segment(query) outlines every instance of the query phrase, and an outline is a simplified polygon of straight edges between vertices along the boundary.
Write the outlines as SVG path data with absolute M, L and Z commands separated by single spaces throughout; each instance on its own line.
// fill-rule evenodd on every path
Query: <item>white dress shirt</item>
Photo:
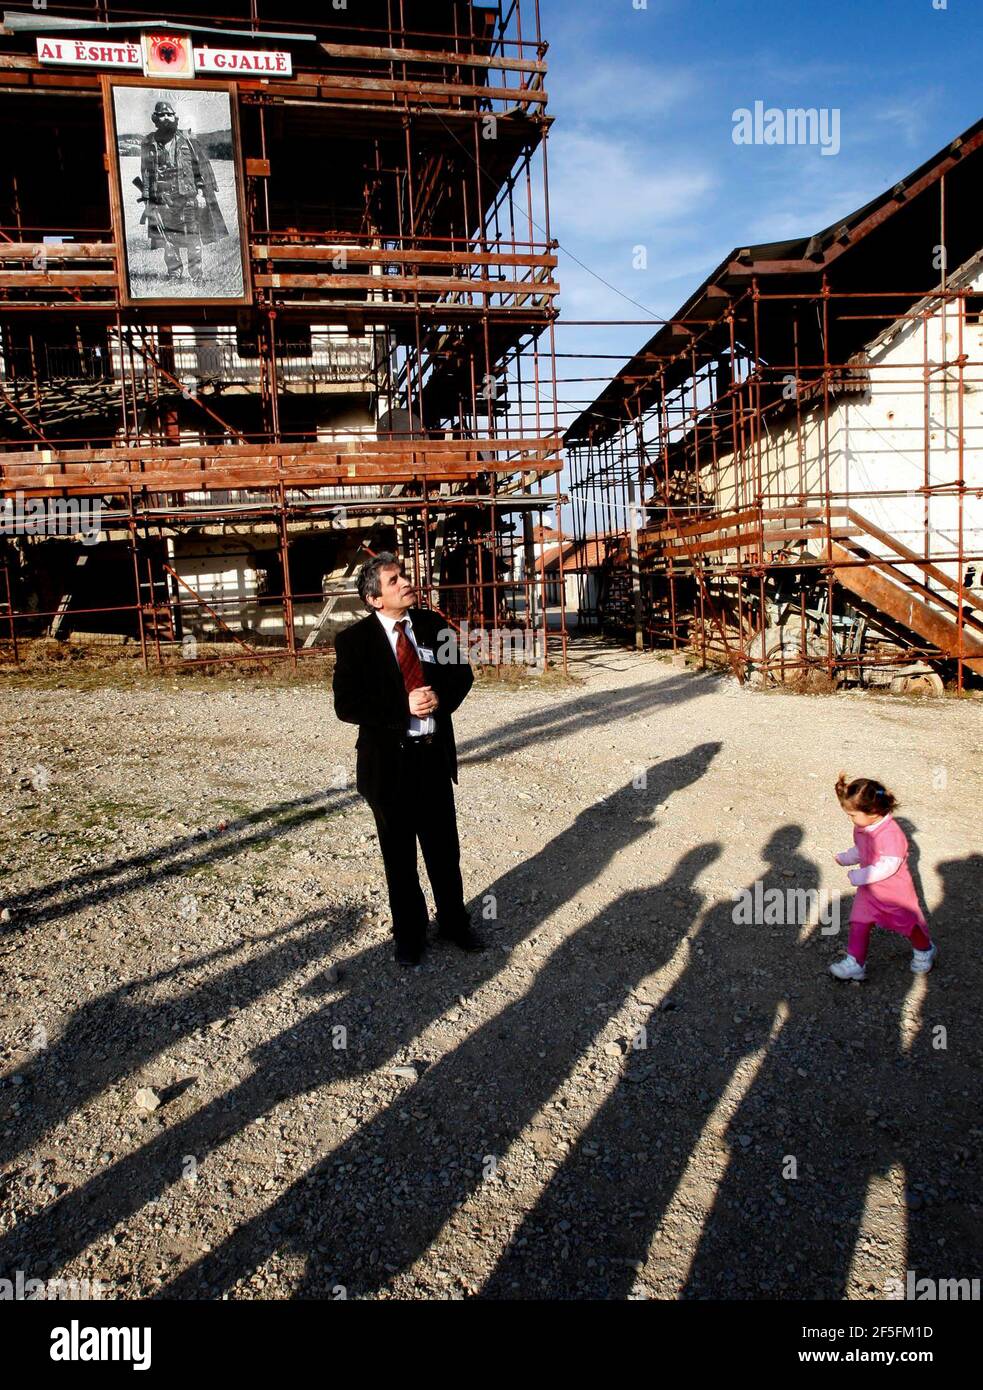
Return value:
M 383 614 L 380 610 L 376 609 L 376 615 L 383 626 L 389 639 L 398 667 L 398 659 L 396 655 L 397 638 L 396 625 L 397 621 L 405 621 L 405 634 L 419 655 L 419 648 L 414 631 L 412 621 L 408 614 L 402 619 L 394 619 Z M 411 715 L 409 719 L 408 733 L 410 737 L 435 734 L 436 730 L 436 720 L 432 717 L 421 719 Z

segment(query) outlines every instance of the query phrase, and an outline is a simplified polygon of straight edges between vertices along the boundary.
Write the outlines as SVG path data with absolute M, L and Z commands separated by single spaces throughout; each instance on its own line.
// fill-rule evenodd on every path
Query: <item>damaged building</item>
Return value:
M 559 523 L 560 436 L 553 402 L 556 259 L 546 186 L 546 49 L 535 1 L 478 5 L 465 0 L 366 0 L 352 8 L 231 0 L 219 18 L 189 25 L 142 4 L 7 9 L 0 32 L 0 106 L 7 139 L 0 162 L 0 660 L 18 661 L 37 640 L 115 639 L 141 651 L 146 664 L 314 654 L 362 610 L 353 585 L 359 563 L 382 548 L 398 552 L 419 584 L 422 601 L 459 625 L 516 633 L 538 664 L 564 657 L 563 613 L 548 613 L 545 576 L 532 536 L 547 517 Z M 96 516 L 97 543 L 70 520 L 79 504 Z
M 888 684 L 896 691 L 958 689 L 983 677 L 983 249 L 977 209 L 983 162 L 983 121 L 873 201 L 814 236 L 734 249 L 566 430 L 576 534 L 597 548 L 596 563 L 581 579 L 576 605 L 579 622 L 644 645 L 672 647 L 767 682 L 831 680 L 840 685 Z

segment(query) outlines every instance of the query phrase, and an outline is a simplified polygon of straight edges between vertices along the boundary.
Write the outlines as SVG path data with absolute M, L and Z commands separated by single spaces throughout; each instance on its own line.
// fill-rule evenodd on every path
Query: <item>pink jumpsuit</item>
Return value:
M 913 881 L 907 864 L 908 844 L 905 833 L 889 813 L 881 822 L 867 828 L 854 826 L 854 843 L 859 856 L 858 866 L 865 869 L 884 856 L 901 859 L 900 867 L 891 875 L 878 881 L 858 886 L 851 912 L 847 951 L 860 965 L 865 962 L 871 929 L 875 924 L 910 938 L 914 949 L 923 950 L 930 948 L 930 940 L 925 929 L 927 924 L 919 905 Z

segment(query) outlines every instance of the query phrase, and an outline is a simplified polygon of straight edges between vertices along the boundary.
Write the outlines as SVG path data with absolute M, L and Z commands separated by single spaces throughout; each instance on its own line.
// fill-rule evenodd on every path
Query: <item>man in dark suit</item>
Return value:
M 397 962 L 408 967 L 419 965 L 425 947 L 428 912 L 418 876 L 416 845 L 419 840 L 435 900 L 439 935 L 469 951 L 482 950 L 484 942 L 472 929 L 463 896 L 458 835 L 452 783 L 457 781 L 457 759 L 451 716 L 472 687 L 473 674 L 452 630 L 438 615 L 414 607 L 415 590 L 396 555 L 383 551 L 361 567 L 357 583 L 359 595 L 372 613 L 338 634 L 333 686 L 335 710 L 340 719 L 358 725 L 356 785 L 373 810 L 386 874 Z

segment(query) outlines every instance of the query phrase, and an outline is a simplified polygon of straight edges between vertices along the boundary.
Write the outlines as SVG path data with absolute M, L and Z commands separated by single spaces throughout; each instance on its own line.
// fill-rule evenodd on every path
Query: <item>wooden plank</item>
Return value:
M 319 471 L 342 478 L 369 477 L 378 479 L 446 475 L 447 479 L 493 472 L 508 475 L 520 472 L 527 473 L 542 469 L 549 471 L 562 467 L 562 461 L 554 456 L 539 455 L 526 458 L 518 466 L 514 461 L 462 460 L 423 459 L 417 460 L 298 460 L 225 463 L 168 461 L 68 464 L 49 464 L 30 469 L 22 465 L 0 471 L 0 487 L 15 487 L 20 482 L 34 481 L 46 487 L 64 486 L 74 480 L 98 481 L 103 477 L 142 479 L 165 473 L 169 476 L 192 478 L 234 473 L 238 476 L 258 474 L 274 478 L 302 472 L 306 475 Z
M 657 528 L 644 528 L 639 536 L 653 540 L 670 539 L 706 533 L 739 526 L 746 523 L 757 523 L 760 519 L 769 520 L 788 517 L 798 519 L 808 517 L 822 518 L 826 516 L 826 509 L 821 506 L 806 506 L 789 505 L 775 508 L 751 508 L 736 512 L 720 513 L 703 521 L 685 525 Z M 830 515 L 847 515 L 847 507 L 833 507 Z
M 429 325 L 441 325 L 451 322 L 476 323 L 487 315 L 491 323 L 517 322 L 530 328 L 537 326 L 544 327 L 557 316 L 553 303 L 495 305 L 484 300 L 479 304 L 466 304 L 447 299 L 421 300 L 417 302 L 375 301 L 364 299 L 304 299 L 283 297 L 276 300 L 278 310 L 296 310 L 310 316 L 316 310 L 318 319 L 325 318 L 336 324 L 345 323 L 347 313 L 354 312 L 361 316 L 366 324 L 383 325 L 418 315 Z M 106 312 L 116 314 L 116 298 L 89 299 L 82 301 L 27 299 L 14 301 L 0 297 L 0 315 L 51 313 Z M 168 306 L 155 305 L 147 309 L 145 322 L 173 322 L 174 314 L 167 318 Z M 194 309 L 194 300 L 181 301 L 182 308 Z
M 163 460 L 192 460 L 198 458 L 217 461 L 333 458 L 348 465 L 354 458 L 378 456 L 384 458 L 421 455 L 462 455 L 467 462 L 491 463 L 489 459 L 479 460 L 479 454 L 508 453 L 515 456 L 559 452 L 563 442 L 556 436 L 509 438 L 502 437 L 468 440 L 453 439 L 316 441 L 277 445 L 252 443 L 217 445 L 204 441 L 173 446 L 139 445 L 58 449 L 54 448 L 0 452 L 0 470 L 15 465 L 41 466 L 50 464 Z
M 101 494 L 126 494 L 133 490 L 147 490 L 155 492 L 178 492 L 224 490 L 266 490 L 283 485 L 290 488 L 338 487 L 371 483 L 382 486 L 426 481 L 429 485 L 469 481 L 477 472 L 509 470 L 451 469 L 444 465 L 371 469 L 339 469 L 326 466 L 307 465 L 296 469 L 261 468 L 156 470 L 136 471 L 98 471 L 93 468 L 82 468 L 72 473 L 49 473 L 29 479 L 0 479 L 0 496 L 14 491 L 26 497 L 70 493 L 75 490 Z M 537 477 L 558 474 L 563 466 L 559 460 L 538 462 L 533 470 Z M 432 499 L 431 505 L 439 511 L 440 499 Z
M 319 77 L 307 85 L 323 98 L 342 99 L 374 94 L 422 99 L 435 96 L 456 100 L 464 98 L 499 100 L 521 105 L 547 105 L 548 97 L 544 91 L 533 91 L 528 88 L 514 88 L 417 81 L 345 77 Z M 262 90 L 274 95 L 293 95 L 297 88 L 280 83 L 271 83 Z
M 407 292 L 505 294 L 522 292 L 552 297 L 560 292 L 559 286 L 546 282 L 515 281 L 435 276 L 364 276 L 344 274 L 306 274 L 286 273 L 256 273 L 254 283 L 263 287 L 277 289 L 355 289 L 396 291 Z
M 71 242 L 51 244 L 40 242 L 0 242 L 0 262 L 23 260 L 33 260 L 36 255 L 43 255 L 49 261 L 81 259 L 114 259 L 117 253 L 117 248 L 114 242 Z
M 414 99 L 425 106 L 437 101 L 458 102 L 463 99 L 483 100 L 494 99 L 521 105 L 547 105 L 548 97 L 544 91 L 528 88 L 508 88 L 479 85 L 334 76 L 304 73 L 294 83 L 275 82 L 250 84 L 240 83 L 240 89 L 253 96 L 289 100 L 328 100 L 345 102 L 367 97 L 400 98 L 413 104 Z
M 895 556 L 921 568 L 923 572 L 942 586 L 958 594 L 962 597 L 964 593 L 959 584 L 943 571 L 923 558 L 895 537 L 885 531 L 854 510 L 847 508 L 846 513 L 852 522 L 873 538 L 895 552 Z
M 957 624 L 881 573 L 875 565 L 859 567 L 851 563 L 853 558 L 849 551 L 834 544 L 829 546 L 826 555 L 833 565 L 832 576 L 837 583 L 952 658 L 956 658 L 959 652 L 959 632 Z M 964 663 L 979 674 L 983 674 L 983 641 L 962 629 L 962 647 Z
M 118 278 L 116 270 L 94 271 L 47 271 L 25 270 L 0 272 L 0 288 L 7 289 L 46 288 L 61 289 L 86 288 L 116 288 Z
M 824 534 L 813 528 L 765 529 L 763 534 L 758 528 L 712 540 L 703 540 L 689 545 L 661 546 L 651 553 L 667 557 L 698 555 L 736 548 L 758 548 L 795 539 L 824 539 Z M 832 533 L 838 538 L 862 534 L 859 529 L 846 526 L 835 526 Z
M 466 265 L 497 265 L 554 268 L 558 265 L 558 258 L 551 254 L 470 251 L 460 252 L 433 250 L 385 250 L 344 245 L 326 246 L 298 245 L 272 245 L 268 243 L 257 243 L 251 246 L 252 258 L 279 261 L 329 260 L 343 254 L 349 263 L 389 265 L 411 264 Z

